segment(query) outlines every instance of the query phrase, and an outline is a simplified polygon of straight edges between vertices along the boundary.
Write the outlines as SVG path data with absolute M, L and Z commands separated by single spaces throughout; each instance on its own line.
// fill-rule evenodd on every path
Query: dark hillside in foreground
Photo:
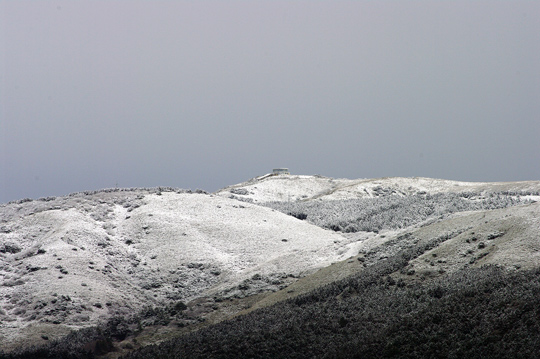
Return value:
M 321 358 L 537 358 L 540 352 L 540 271 L 506 272 L 494 266 L 468 270 L 438 280 L 426 285 L 421 284 L 405 285 L 386 276 L 389 272 L 407 263 L 404 257 L 373 268 L 370 274 L 360 278 L 353 278 L 326 287 L 306 296 L 207 328 L 193 334 L 133 353 L 125 358 Z
M 351 278 L 322 288 L 307 295 L 212 326 L 186 336 L 148 347 L 123 357 L 127 359 L 154 358 L 537 358 L 540 352 L 540 270 L 509 272 L 494 266 L 472 269 L 442 277 L 428 284 L 395 282 L 387 274 L 407 264 L 407 257 L 401 255 L 382 264 L 374 266 L 361 277 Z M 64 345 L 64 350 L 28 352 L 5 358 L 95 358 L 91 353 Z M 103 340 L 99 344 L 105 347 L 107 342 Z

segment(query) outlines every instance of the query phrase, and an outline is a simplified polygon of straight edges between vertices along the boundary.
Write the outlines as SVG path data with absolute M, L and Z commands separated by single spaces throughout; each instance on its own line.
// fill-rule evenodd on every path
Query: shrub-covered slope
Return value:
M 357 245 L 358 255 L 345 261 L 337 262 L 291 284 L 285 289 L 269 295 L 256 303 L 252 308 L 264 307 L 288 298 L 292 298 L 326 284 L 354 275 L 362 275 L 363 269 L 393 257 L 414 245 L 424 249 L 421 254 L 409 261 L 406 267 L 393 274 L 394 280 L 424 281 L 473 267 L 479 267 L 487 265 L 495 265 L 508 270 L 527 270 L 537 268 L 540 264 L 540 203 L 531 204 L 486 211 L 467 212 L 454 215 L 450 218 L 415 228 L 410 228 L 392 235 L 393 231 L 386 231 L 374 237 L 362 236 Z
M 129 358 L 232 358 L 241 357 L 264 358 L 332 358 L 336 357 L 413 358 L 419 357 L 478 358 L 533 358 L 537 356 L 540 337 L 540 315 L 538 303 L 540 296 L 540 238 L 537 233 L 540 223 L 540 203 L 536 203 L 505 209 L 471 212 L 383 239 L 369 238 L 358 256 L 322 269 L 267 297 L 245 314 L 162 343 L 142 348 L 124 357 Z M 85 349 L 84 343 L 100 343 L 102 352 L 137 345 L 137 333 L 124 331 L 130 324 L 120 321 L 98 330 L 77 333 L 45 350 L 23 352 L 13 358 L 93 357 L 97 349 Z M 172 307 L 161 312 L 148 313 L 166 319 L 176 315 Z
M 273 202 L 263 204 L 269 207 L 324 228 L 345 232 L 356 232 L 360 231 L 377 232 L 383 229 L 399 229 L 408 227 L 430 219 L 441 219 L 453 213 L 469 211 L 503 208 L 527 202 L 521 199 L 521 195 L 527 197 L 532 195 L 536 196 L 538 192 L 520 192 L 519 195 L 504 193 L 489 193 L 483 196 L 481 193 L 467 192 L 458 194 L 452 193 L 440 193 L 432 195 L 424 194 L 416 194 L 408 196 L 387 196 L 358 199 L 323 201 Z
M 250 193 L 242 183 L 213 195 L 166 189 L 91 192 L 58 198 L 20 201 L 0 206 L 0 269 L 3 276 L 0 317 L 0 349 L 18 349 L 5 357 L 16 358 L 94 357 L 102 353 L 113 359 L 134 350 L 131 357 L 379 357 L 478 357 L 477 347 L 489 354 L 502 349 L 500 357 L 528 357 L 532 350 L 538 316 L 531 321 L 509 315 L 518 297 L 525 298 L 518 304 L 526 315 L 535 315 L 532 301 L 537 290 L 538 264 L 540 260 L 540 204 L 531 202 L 539 199 L 540 182 L 473 184 L 423 179 L 335 180 L 316 176 L 275 176 L 248 182 L 254 188 L 265 184 L 266 191 Z M 516 333 L 511 328 L 491 339 L 486 332 L 501 325 L 493 318 L 501 318 L 503 325 L 520 327 Z M 432 312 L 439 313 L 431 327 L 422 320 Z M 460 341 L 459 350 L 450 348 L 449 337 Z M 403 339 L 413 335 L 423 338 L 410 344 Z M 286 202 L 250 204 L 271 198 Z M 452 314 L 470 326 L 457 326 Z M 319 183 L 309 193 L 305 192 L 313 181 Z M 164 342 L 144 349 L 148 343 Z M 473 313 L 474 321 L 463 319 Z M 461 304 L 469 300 L 473 308 Z
M 540 274 L 539 270 L 507 272 L 496 267 L 484 267 L 477 269 L 468 269 L 426 284 L 416 283 L 405 285 L 385 275 L 405 265 L 405 261 L 397 262 L 393 266 L 377 265 L 359 277 L 332 284 L 310 294 L 230 320 L 177 339 L 133 353 L 125 358 L 388 358 L 537 358 L 540 341 L 540 310 L 537 304 L 540 290 Z
M 307 293 L 162 344 L 145 348 L 126 357 L 129 358 L 159 357 L 164 358 L 227 358 L 242 357 L 265 358 L 430 358 L 534 358 L 538 356 L 540 346 L 540 264 L 538 257 L 540 250 L 540 239 L 538 232 L 540 204 L 520 206 L 515 216 L 512 209 L 500 210 L 490 218 L 491 211 L 483 212 L 484 218 L 476 213 L 448 221 L 447 225 L 459 224 L 457 231 L 434 237 L 429 236 L 446 227 L 442 222 L 401 236 L 400 250 L 391 255 L 388 250 L 394 245 L 386 243 L 359 257 L 366 266 L 355 275 L 316 288 Z M 416 264 L 428 260 L 435 262 L 432 273 L 414 270 Z M 511 266 L 512 246 L 521 248 L 521 263 Z M 452 253 L 448 248 L 459 244 L 459 253 Z M 473 244 L 476 250 L 470 253 L 465 249 Z M 487 248 L 490 254 L 481 257 L 481 251 Z M 454 257 L 462 258 L 458 269 Z M 385 251 L 389 254 L 382 259 L 378 256 Z M 485 231 L 489 222 L 493 233 Z M 500 260 L 504 265 L 491 264 Z M 480 238 L 488 244 L 481 246 Z M 472 237 L 477 237 L 477 241 L 472 244 Z M 526 270 L 520 265 L 528 263 Z

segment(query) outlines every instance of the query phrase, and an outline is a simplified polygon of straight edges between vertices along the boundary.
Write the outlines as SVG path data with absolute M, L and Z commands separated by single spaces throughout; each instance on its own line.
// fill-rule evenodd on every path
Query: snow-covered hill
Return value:
M 231 317 L 250 306 L 264 306 L 362 271 L 365 267 L 394 256 L 402 250 L 435 240 L 437 246 L 411 261 L 405 273 L 395 273 L 396 277 L 418 279 L 482 264 L 499 264 L 509 268 L 529 268 L 538 264 L 538 234 L 540 181 L 497 183 L 472 183 L 423 178 L 333 179 L 320 176 L 268 175 L 225 188 L 213 194 L 196 193 L 168 188 L 94 191 L 55 198 L 18 201 L 0 205 L 0 349 L 6 350 L 47 342 L 80 328 L 91 327 L 117 316 L 126 318 L 146 307 L 161 307 L 190 302 L 190 314 L 181 318 L 182 323 L 203 321 L 214 322 Z
M 324 200 L 340 200 L 377 197 L 391 195 L 405 196 L 420 193 L 426 193 L 433 194 L 445 192 L 480 192 L 484 191 L 495 192 L 508 191 L 512 192 L 536 190 L 540 187 L 540 181 L 506 182 L 465 182 L 417 177 L 412 178 L 394 177 L 371 179 L 336 179 L 316 175 L 312 176 L 304 175 L 265 175 L 246 182 L 227 187 L 216 192 L 217 195 L 234 198 L 255 203 L 278 201 L 291 202 L 295 201 Z
M 268 208 L 211 195 L 168 192 L 149 193 L 137 190 L 124 192 L 106 192 L 88 195 L 81 194 L 49 200 L 12 203 L 1 207 L 0 260 L 1 287 L 0 308 L 0 343 L 5 347 L 28 339 L 53 338 L 76 328 L 94 325 L 115 315 L 130 315 L 144 306 L 163 304 L 172 301 L 187 301 L 207 295 L 240 296 L 264 290 L 277 290 L 293 279 L 351 255 L 348 251 L 347 240 L 338 234 L 320 228 Z M 255 276 L 249 288 L 238 284 Z

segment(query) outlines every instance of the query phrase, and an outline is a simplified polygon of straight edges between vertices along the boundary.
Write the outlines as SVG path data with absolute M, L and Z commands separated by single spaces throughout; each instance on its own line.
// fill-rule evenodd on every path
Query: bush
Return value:
M 287 214 L 296 218 L 300 220 L 306 220 L 308 215 L 302 212 L 288 212 Z
M 465 211 L 498 209 L 521 204 L 526 202 L 516 199 L 512 196 L 494 193 L 482 199 L 470 199 L 480 196 L 476 193 L 455 194 L 451 193 L 442 193 L 433 195 L 391 196 L 347 200 L 294 202 L 268 202 L 263 205 L 281 212 L 309 222 L 318 226 L 336 231 L 347 232 L 355 232 L 362 231 L 378 233 L 380 230 L 405 228 L 433 218 L 438 219 L 453 213 Z

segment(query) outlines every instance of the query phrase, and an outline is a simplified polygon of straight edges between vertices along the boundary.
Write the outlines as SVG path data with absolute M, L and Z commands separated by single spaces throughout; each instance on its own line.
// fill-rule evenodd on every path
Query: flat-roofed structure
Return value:
M 273 170 L 273 174 L 276 175 L 281 175 L 286 174 L 284 175 L 289 175 L 290 173 L 288 168 L 274 168 Z

